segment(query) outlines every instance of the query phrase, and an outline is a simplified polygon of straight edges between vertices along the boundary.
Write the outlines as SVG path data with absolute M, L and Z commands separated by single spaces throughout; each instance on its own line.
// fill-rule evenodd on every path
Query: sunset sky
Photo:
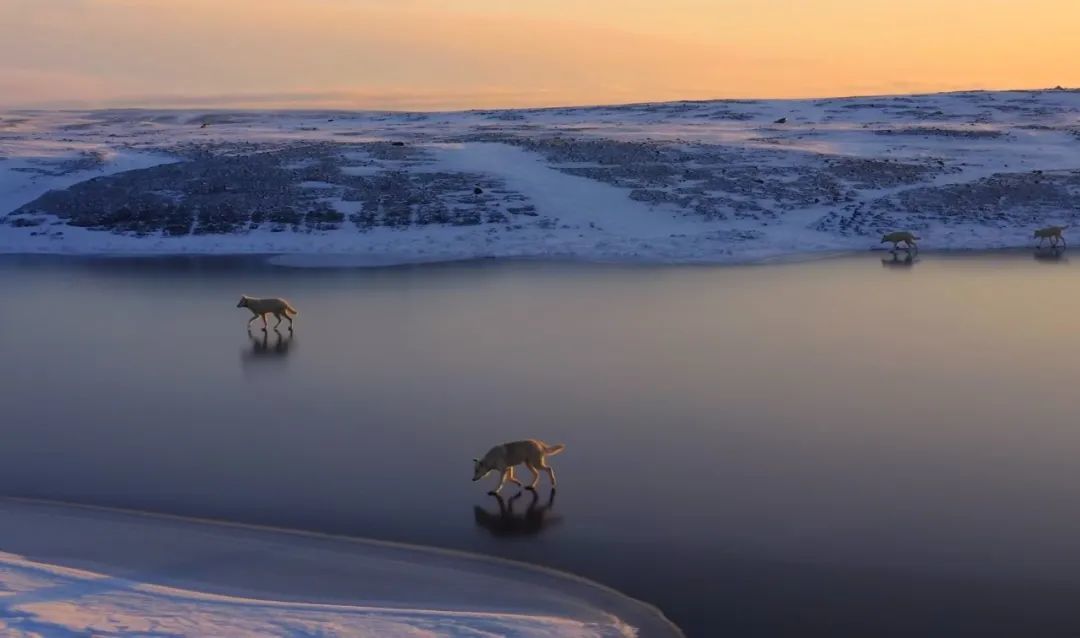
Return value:
M 0 106 L 245 106 L 425 109 L 606 103 L 681 99 L 826 96 L 916 92 L 977 88 L 1025 88 L 1080 85 L 1080 0 L 0 0 Z

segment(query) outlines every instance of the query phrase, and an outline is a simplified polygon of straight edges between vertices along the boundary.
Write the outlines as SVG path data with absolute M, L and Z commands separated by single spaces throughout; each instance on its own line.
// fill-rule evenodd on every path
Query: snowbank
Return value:
M 620 637 L 677 636 L 681 634 L 655 610 L 607 588 L 566 574 L 462 553 L 259 527 L 34 501 L 0 499 L 0 632 L 5 636 L 69 637 L 74 635 L 235 636 L 517 636 Z

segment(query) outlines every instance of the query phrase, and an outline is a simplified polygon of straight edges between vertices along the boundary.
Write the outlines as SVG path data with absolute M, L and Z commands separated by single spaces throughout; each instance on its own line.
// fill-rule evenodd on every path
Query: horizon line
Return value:
M 137 98 L 115 104 L 93 104 L 90 99 L 81 104 L 76 102 L 47 105 L 20 104 L 0 105 L 1 112 L 64 112 L 142 110 L 147 111 L 183 111 L 204 110 L 227 111 L 254 111 L 367 113 L 461 113 L 495 111 L 537 111 L 544 110 L 614 108 L 664 104 L 794 102 L 909 97 L 924 97 L 970 93 L 1065 92 L 1080 92 L 1080 87 L 1055 86 L 1004 88 L 967 88 L 933 91 L 865 93 L 795 97 L 728 97 L 694 98 L 549 104 L 532 106 L 418 107 L 380 107 L 317 105 L 320 96 L 337 96 L 342 99 L 355 94 L 347 91 L 329 91 L 305 93 L 259 93 L 228 95 L 209 95 L 196 97 L 164 96 Z M 270 105 L 275 101 L 286 103 L 299 102 L 294 105 Z M 383 99 L 394 99 L 394 92 L 386 92 Z M 305 98 L 313 103 L 309 106 L 303 105 Z M 379 94 L 372 94 L 368 98 L 379 99 Z M 265 102 L 267 106 L 259 106 L 258 102 Z M 222 104 L 214 105 L 215 99 Z

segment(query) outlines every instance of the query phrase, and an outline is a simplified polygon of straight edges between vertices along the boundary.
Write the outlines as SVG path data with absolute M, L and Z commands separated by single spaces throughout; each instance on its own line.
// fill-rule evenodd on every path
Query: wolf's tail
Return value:
M 547 446 L 546 443 L 543 447 L 543 451 L 545 455 L 552 456 L 562 452 L 565 448 L 565 444 L 559 444 L 551 446 Z
M 288 303 L 286 302 L 285 306 L 287 311 L 294 315 L 298 315 L 298 311 Z

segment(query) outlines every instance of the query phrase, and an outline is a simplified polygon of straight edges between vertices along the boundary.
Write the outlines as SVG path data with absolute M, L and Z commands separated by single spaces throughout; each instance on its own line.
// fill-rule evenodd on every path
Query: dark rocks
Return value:
M 12 213 L 2 221 L 18 227 L 37 225 L 50 216 L 70 225 L 118 233 L 180 235 L 218 235 L 244 233 L 263 227 L 275 232 L 317 232 L 338 229 L 347 217 L 337 209 L 336 202 L 361 202 L 361 209 L 348 217 L 362 230 L 378 226 L 397 228 L 431 224 L 465 226 L 487 223 L 504 223 L 515 209 L 500 210 L 499 205 L 526 202 L 524 197 L 483 174 L 423 171 L 424 151 L 381 142 L 351 145 L 312 143 L 267 149 L 258 145 L 192 146 L 184 151 L 189 160 L 100 177 L 57 191 L 49 192 Z M 377 168 L 373 175 L 355 175 L 340 170 L 342 165 L 356 161 L 344 158 L 345 153 L 367 152 L 366 166 Z M 517 206 L 519 215 L 536 214 L 529 206 Z M 398 168 L 377 169 L 385 161 Z
M 908 127 L 879 129 L 874 131 L 874 135 L 891 136 L 900 136 L 907 135 L 975 139 L 994 139 L 1003 137 L 1007 134 L 997 130 L 987 129 L 979 129 L 969 130 L 928 126 L 906 126 Z

